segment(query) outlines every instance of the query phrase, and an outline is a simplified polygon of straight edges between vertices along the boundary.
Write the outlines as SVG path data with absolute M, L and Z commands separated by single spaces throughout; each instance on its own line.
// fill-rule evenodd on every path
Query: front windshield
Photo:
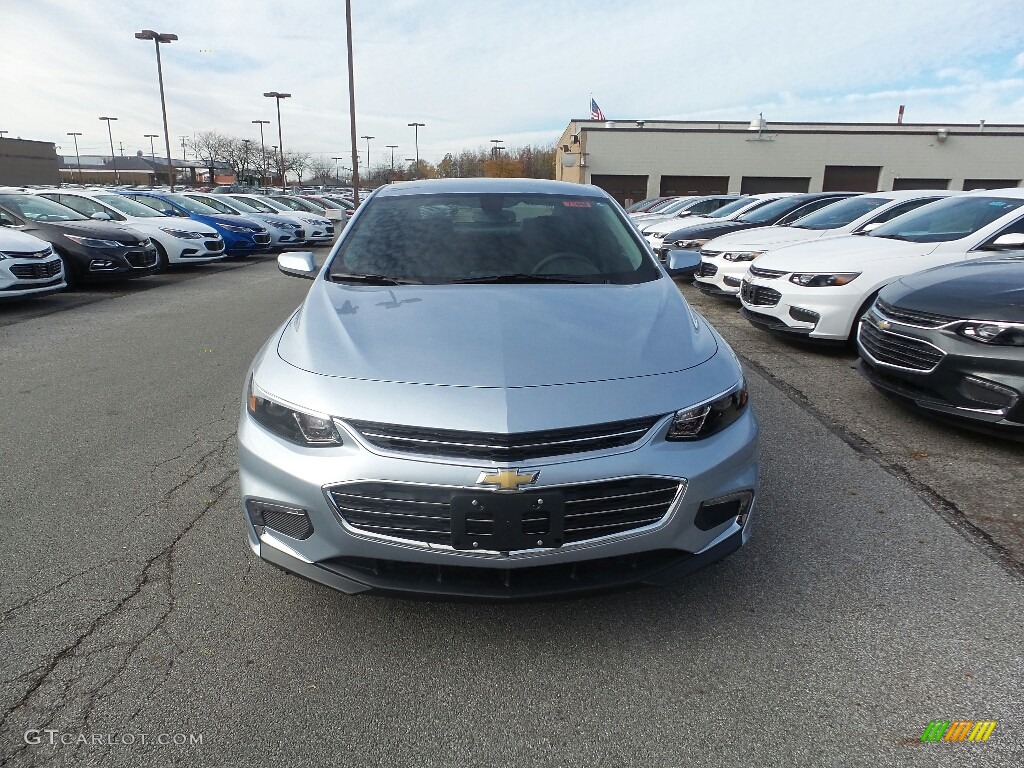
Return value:
M 323 214 L 323 210 L 304 200 L 296 197 L 276 196 L 278 197 L 270 198 L 295 211 Z
M 228 196 L 230 200 L 231 207 L 243 213 L 250 213 L 261 212 L 254 206 L 243 200 L 232 196 Z
M 685 198 L 670 198 L 654 205 L 647 209 L 644 213 L 669 213 L 679 208 L 687 201 L 692 198 L 687 197 Z
M 189 195 L 188 198 L 203 205 L 208 206 L 217 212 L 228 215 L 238 215 L 238 211 L 222 201 L 206 196 L 195 196 Z
M 178 194 L 167 194 L 162 196 L 167 200 L 181 207 L 190 213 L 200 215 L 215 215 L 219 212 L 211 207 L 191 198 Z
M 0 203 L 26 220 L 36 222 L 56 222 L 89 220 L 85 216 L 65 206 L 45 198 L 33 195 L 11 194 L 0 195 Z
M 622 219 L 618 205 L 600 198 L 526 193 L 465 194 L 379 196 L 368 201 L 330 266 L 329 278 L 343 283 L 354 276 L 374 276 L 382 282 L 417 282 L 440 284 L 483 282 L 642 283 L 661 276 L 651 257 Z
M 738 217 L 737 221 L 756 224 L 772 224 L 794 209 L 804 204 L 806 200 L 794 197 L 785 197 L 768 203 Z
M 651 213 L 657 213 L 660 215 L 674 214 L 688 207 L 695 202 L 695 198 L 688 197 L 672 201 L 668 205 L 656 209 L 652 209 Z
M 752 202 L 750 198 L 740 198 L 725 205 L 710 213 L 705 215 L 709 218 L 724 218 L 729 216 L 737 211 L 744 209 L 750 206 Z
M 842 227 L 848 224 L 890 201 L 885 198 L 877 197 L 857 196 L 834 203 L 796 220 L 789 226 L 812 230 L 827 230 Z
M 258 212 L 275 214 L 287 209 L 282 206 L 278 207 L 271 205 L 269 201 L 253 197 L 242 197 L 231 195 L 229 197 L 235 201 L 249 206 L 254 210 Z
M 970 235 L 994 221 L 1024 205 L 1024 199 L 983 196 L 965 196 L 947 198 L 927 205 L 897 218 L 873 230 L 868 236 L 925 243 L 957 240 Z
M 147 206 L 126 197 L 119 195 L 109 194 L 95 195 L 96 200 L 126 215 L 141 218 L 145 217 L 162 218 L 166 218 L 165 214 L 159 212 Z

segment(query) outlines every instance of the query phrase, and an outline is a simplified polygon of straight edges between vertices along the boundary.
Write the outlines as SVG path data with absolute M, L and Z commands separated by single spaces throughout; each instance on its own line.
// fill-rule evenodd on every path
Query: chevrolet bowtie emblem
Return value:
M 533 484 L 537 479 L 540 473 L 539 471 L 528 471 L 522 472 L 516 469 L 501 469 L 481 472 L 476 482 L 481 485 L 496 486 L 498 490 L 509 491 L 519 490 L 520 486 Z
M 889 321 L 881 319 L 876 319 L 876 327 L 881 330 L 887 330 L 892 325 Z

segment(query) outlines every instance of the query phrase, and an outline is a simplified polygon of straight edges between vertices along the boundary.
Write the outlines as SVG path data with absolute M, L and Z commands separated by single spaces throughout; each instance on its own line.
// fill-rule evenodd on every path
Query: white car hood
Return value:
M 50 243 L 32 235 L 12 229 L 4 227 L 0 227 L 0 251 L 10 251 L 20 253 L 35 253 L 50 247 Z
M 139 229 L 160 228 L 177 229 L 175 230 L 208 234 L 216 232 L 213 226 L 189 218 L 168 216 L 164 217 L 137 217 L 124 214 L 126 218 L 125 224 Z
M 854 269 L 867 263 L 931 254 L 940 243 L 919 243 L 893 240 L 878 237 L 847 235 L 816 240 L 783 247 L 765 254 L 757 260 L 757 267 L 789 272 L 800 271 L 819 271 L 823 268 L 840 270 L 848 268 Z
M 720 236 L 708 242 L 704 247 L 711 251 L 765 251 L 789 245 L 818 239 L 830 233 L 832 230 L 812 230 L 778 226 L 770 226 L 745 230 Z

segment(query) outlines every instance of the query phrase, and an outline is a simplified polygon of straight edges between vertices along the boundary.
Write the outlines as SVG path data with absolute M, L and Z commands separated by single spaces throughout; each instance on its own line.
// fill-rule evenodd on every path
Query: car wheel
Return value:
M 75 288 L 79 285 L 80 281 L 70 258 L 63 254 L 58 252 L 58 254 L 63 264 L 65 282 L 69 291 Z
M 154 239 L 152 242 L 156 248 L 158 256 L 156 272 L 161 273 L 165 272 L 168 270 L 170 262 L 166 251 L 162 245 Z
M 864 315 L 874 302 L 880 291 L 876 291 L 871 294 L 868 297 L 858 310 L 854 317 L 847 339 L 848 344 L 855 347 L 857 334 L 860 318 Z

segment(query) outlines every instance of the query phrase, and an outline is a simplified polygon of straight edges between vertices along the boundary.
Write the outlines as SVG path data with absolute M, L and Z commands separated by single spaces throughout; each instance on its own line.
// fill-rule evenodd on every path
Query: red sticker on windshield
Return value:
M 563 201 L 563 205 L 566 207 L 583 208 L 587 208 L 591 207 L 591 203 L 584 201 Z

